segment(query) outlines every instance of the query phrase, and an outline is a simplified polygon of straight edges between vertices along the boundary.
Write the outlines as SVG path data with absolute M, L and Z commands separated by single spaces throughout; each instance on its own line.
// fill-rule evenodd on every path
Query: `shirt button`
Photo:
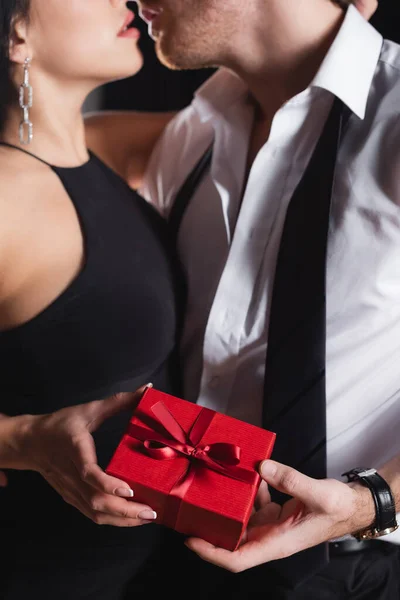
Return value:
M 220 377 L 218 376 L 213 376 L 209 382 L 209 387 L 212 389 L 214 389 L 218 387 L 220 382 Z

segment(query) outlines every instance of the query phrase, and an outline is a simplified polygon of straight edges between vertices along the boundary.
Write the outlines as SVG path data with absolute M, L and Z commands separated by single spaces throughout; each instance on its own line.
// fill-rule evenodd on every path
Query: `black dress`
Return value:
M 119 177 L 91 153 L 89 162 L 77 168 L 51 167 L 61 180 L 78 214 L 85 242 L 85 265 L 76 279 L 51 305 L 27 323 L 0 333 L 0 411 L 10 416 L 53 412 L 67 406 L 107 397 L 118 391 L 133 391 L 150 380 L 159 390 L 179 394 L 174 351 L 176 340 L 179 278 L 165 224 L 159 215 Z M 96 525 L 63 500 L 39 474 L 27 471 L 8 471 L 9 486 L 0 490 L 0 543 L 10 562 L 6 570 L 4 562 L 0 566 L 0 599 L 5 600 L 35 599 L 80 600 L 84 598 L 119 600 L 127 584 L 168 534 L 162 527 L 153 524 L 127 529 Z M 106 466 L 129 420 L 130 410 L 108 420 L 94 435 L 100 466 Z M 7 591 L 1 592 L 5 581 Z

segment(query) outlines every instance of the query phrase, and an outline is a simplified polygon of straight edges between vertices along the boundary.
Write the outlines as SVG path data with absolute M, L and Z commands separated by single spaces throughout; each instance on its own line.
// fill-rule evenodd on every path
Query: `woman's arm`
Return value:
M 21 441 L 35 418 L 29 415 L 25 415 L 14 417 L 9 417 L 0 413 L 0 467 L 4 469 L 13 469 L 22 470 L 30 468 L 24 460 L 23 455 L 20 451 Z
M 134 189 L 139 189 L 150 156 L 157 141 L 171 119 L 176 115 L 172 112 L 164 113 L 152 113 L 129 111 L 107 111 L 88 114 L 85 118 L 87 146 L 100 158 L 123 178 Z

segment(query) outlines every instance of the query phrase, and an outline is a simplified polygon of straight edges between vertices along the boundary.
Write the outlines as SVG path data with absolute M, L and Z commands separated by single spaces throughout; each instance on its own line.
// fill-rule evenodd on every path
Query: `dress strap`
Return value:
M 49 163 L 32 153 L 26 150 L 15 145 L 0 141 L 0 146 L 3 146 L 13 148 L 30 156 L 36 159 L 51 168 L 53 168 L 53 166 Z

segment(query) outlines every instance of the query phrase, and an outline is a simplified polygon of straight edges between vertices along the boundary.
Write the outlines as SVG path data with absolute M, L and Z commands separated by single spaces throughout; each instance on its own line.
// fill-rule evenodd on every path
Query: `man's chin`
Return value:
M 174 44 L 169 44 L 167 39 L 162 36 L 158 36 L 156 39 L 156 53 L 159 60 L 162 64 L 171 70 L 181 71 L 182 70 L 196 70 L 205 68 L 209 68 L 200 57 L 194 57 L 192 53 L 190 55 L 185 49 Z
M 159 60 L 162 64 L 171 70 L 183 70 L 191 68 L 186 65 L 186 61 L 182 60 L 182 54 L 174 51 L 174 49 L 170 48 L 161 37 L 155 37 L 156 45 L 156 53 Z

